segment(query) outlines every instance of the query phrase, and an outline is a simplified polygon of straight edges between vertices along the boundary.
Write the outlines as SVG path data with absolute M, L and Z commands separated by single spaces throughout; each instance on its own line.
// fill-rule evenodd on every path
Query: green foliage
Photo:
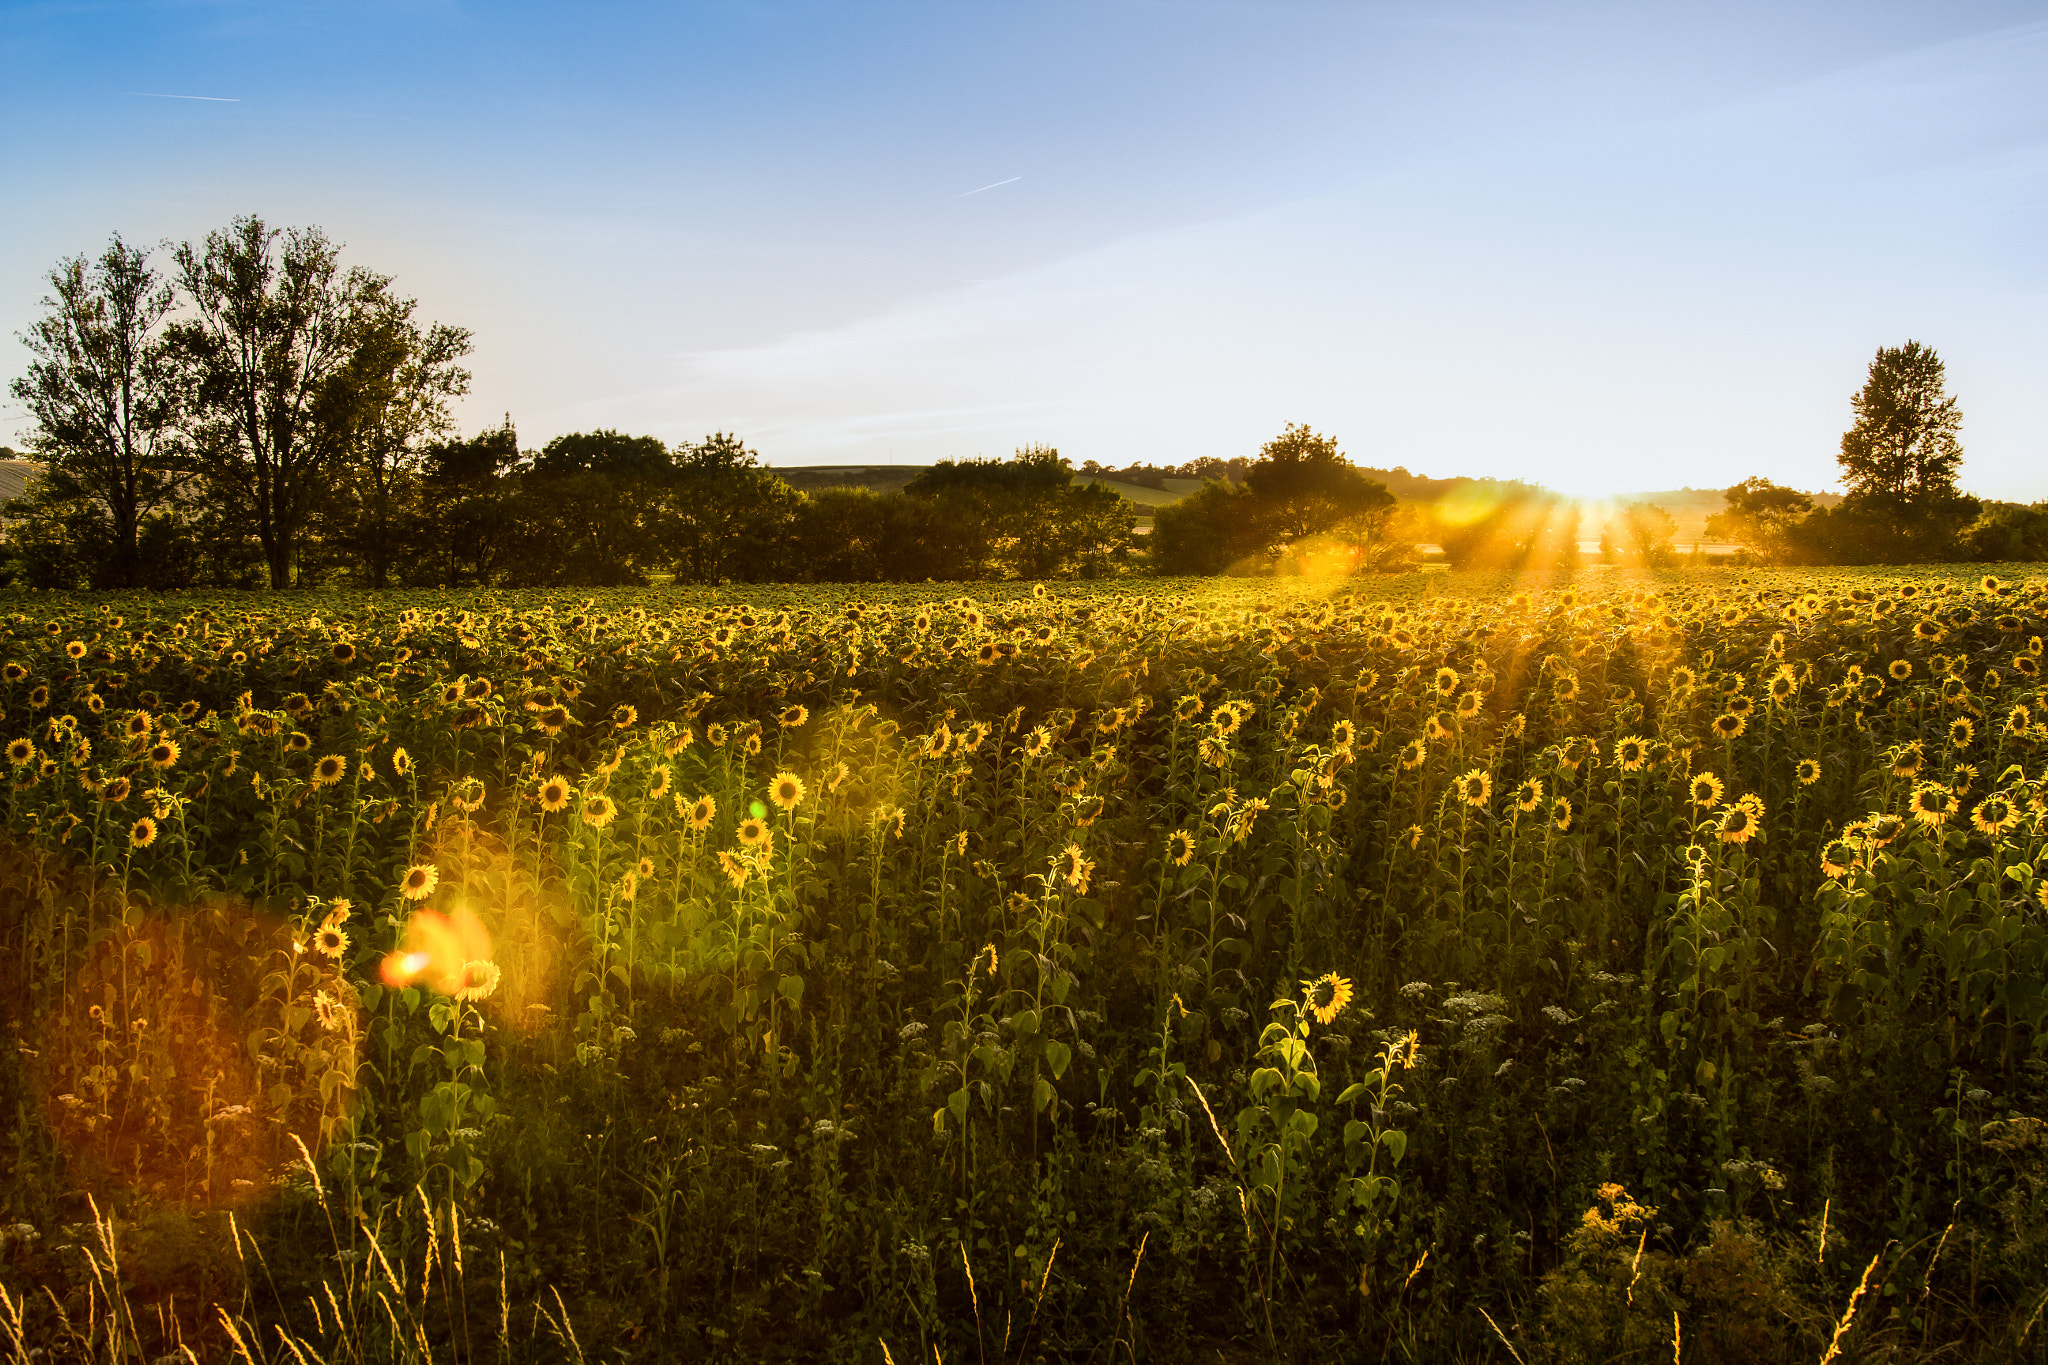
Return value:
M 1706 534 L 1741 545 L 1766 563 L 1780 563 L 1792 558 L 1798 524 L 1814 509 L 1810 496 L 1756 475 L 1724 491 L 1725 510 L 1707 519 Z

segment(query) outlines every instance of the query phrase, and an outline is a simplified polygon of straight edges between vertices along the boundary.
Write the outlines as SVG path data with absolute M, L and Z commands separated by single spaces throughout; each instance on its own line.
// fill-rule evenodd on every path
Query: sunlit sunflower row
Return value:
M 516 1137 L 563 1073 L 649 1077 L 726 1115 L 733 1138 L 669 1125 L 662 1140 L 824 1152 L 834 1124 L 863 1135 L 936 1238 L 972 1193 L 1005 1261 L 1045 1274 L 1060 1232 L 1029 1196 L 1064 1141 L 1174 1147 L 1235 1189 L 1243 1217 L 1183 1218 L 1188 1256 L 1275 1263 L 1327 1255 L 1375 1275 L 1409 1267 L 1477 1094 L 1525 1095 L 1680 1218 L 1726 1213 L 1725 1164 L 1782 1142 L 1770 1095 L 1817 1038 L 1844 1072 L 1905 1047 L 1933 1083 L 2040 1055 L 2048 1035 L 2048 865 L 2043 864 L 2048 583 L 2033 577 L 1706 572 L 1539 583 L 1433 575 L 1326 585 L 1219 581 L 983 590 L 766 588 L 572 596 L 44 599 L 0 603 L 8 832 L 27 899 L 5 926 L 14 987 L 48 1025 L 36 1066 L 81 1164 L 69 1178 L 214 1203 L 254 1169 L 212 1156 L 225 1121 L 281 1171 L 302 1151 L 362 1211 L 422 1188 L 494 1218 L 528 1158 Z M 1832 1216 L 1879 1221 L 1883 1196 L 1830 1192 Z M 240 1017 L 233 1047 L 210 1044 L 200 1018 Z M 761 1257 L 828 1255 L 795 1231 Z

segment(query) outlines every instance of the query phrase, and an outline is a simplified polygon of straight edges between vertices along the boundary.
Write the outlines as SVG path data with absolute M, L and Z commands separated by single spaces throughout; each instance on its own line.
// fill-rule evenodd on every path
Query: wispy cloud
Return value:
M 962 198 L 977 194 L 1021 180 L 1023 176 L 1016 176 L 974 189 L 953 197 Z
M 209 102 L 242 102 L 238 97 L 219 97 L 179 94 L 171 94 L 152 92 L 129 92 L 136 97 L 172 99 Z

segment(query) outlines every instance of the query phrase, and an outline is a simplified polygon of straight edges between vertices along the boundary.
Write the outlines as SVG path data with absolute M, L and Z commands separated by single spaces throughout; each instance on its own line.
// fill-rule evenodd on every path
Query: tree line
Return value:
M 568 434 L 524 451 L 510 419 L 468 438 L 456 434 L 449 406 L 469 390 L 467 330 L 424 320 L 386 275 L 344 264 L 320 229 L 273 228 L 252 215 L 170 251 L 166 269 L 117 236 L 100 256 L 63 259 L 50 274 L 44 314 L 23 337 L 31 364 L 10 386 L 31 417 L 38 476 L 7 508 L 0 580 L 44 587 L 286 586 L 332 580 L 371 586 L 619 586 L 665 575 L 681 581 L 904 581 L 1250 572 L 1348 573 L 1406 568 L 1429 541 L 1457 568 L 1563 567 L 1577 562 L 1581 511 L 1573 499 L 1512 481 L 1432 481 L 1382 470 L 1411 501 L 1348 460 L 1334 438 L 1291 424 L 1254 457 L 1077 470 L 1054 449 L 1032 445 L 1006 460 L 946 461 L 922 471 L 902 491 L 794 490 L 730 432 L 676 445 L 608 430 Z M 1985 506 L 1957 490 L 1960 415 L 1933 350 L 1912 342 L 1878 352 L 1839 457 L 1850 495 L 1834 510 L 1759 477 L 1735 486 L 1709 530 L 1776 562 L 1835 562 L 2048 556 L 2048 507 Z M 1672 519 L 1658 508 L 1632 503 L 1604 527 L 1604 556 L 1652 566 L 1671 560 Z M 1202 478 L 1201 489 L 1156 511 L 1151 536 L 1136 535 L 1137 508 L 1090 477 L 1164 487 L 1167 478 Z
M 50 274 L 44 314 L 24 336 L 31 363 L 10 388 L 32 417 L 39 474 L 8 508 L 2 572 L 13 582 L 45 587 L 287 586 L 340 579 L 368 586 L 618 586 L 666 575 L 682 581 L 895 581 L 1114 576 L 1141 564 L 1136 508 L 1112 490 L 1081 480 L 1054 448 L 1028 446 L 1006 460 L 945 461 L 922 471 L 900 492 L 794 490 L 730 432 L 676 445 L 610 430 L 566 434 L 524 451 L 511 420 L 466 438 L 456 434 L 449 406 L 469 390 L 467 330 L 424 320 L 387 275 L 341 264 L 338 247 L 319 229 L 273 228 L 253 215 L 170 251 L 166 269 L 117 236 L 100 256 L 63 259 Z M 1126 470 L 1147 483 L 1173 476 L 1211 479 L 1187 510 L 1165 509 L 1153 559 L 1171 572 L 1216 572 L 1247 561 L 1334 555 L 1347 566 L 1390 564 L 1411 551 L 1387 538 L 1394 498 L 1307 427 L 1291 427 L 1256 458 Z
M 50 274 L 44 314 L 24 337 L 31 364 L 9 387 L 35 421 L 31 451 L 41 470 L 8 511 L 3 570 L 11 581 L 47 587 L 285 586 L 341 579 L 369 586 L 621 586 L 664 574 L 688 581 L 1106 576 L 1131 564 L 1136 510 L 1110 490 L 1077 483 L 1058 451 L 1032 446 L 1011 459 L 941 462 L 898 494 L 836 489 L 806 498 L 768 470 L 733 433 L 677 445 L 608 430 L 558 436 L 536 451 L 522 450 L 511 421 L 464 439 L 455 433 L 449 405 L 469 390 L 467 330 L 424 320 L 386 275 L 340 263 L 338 249 L 319 229 L 276 229 L 247 216 L 202 241 L 173 247 L 166 270 L 117 236 L 100 256 L 64 259 Z

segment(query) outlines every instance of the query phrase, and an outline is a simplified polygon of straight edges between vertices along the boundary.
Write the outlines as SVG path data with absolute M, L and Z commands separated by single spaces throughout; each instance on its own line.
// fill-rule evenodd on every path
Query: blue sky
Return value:
M 1333 433 L 1358 463 L 1531 479 L 1578 492 L 1725 484 L 1756 472 L 1812 489 L 1830 485 L 1849 400 L 1877 347 L 1917 338 L 1940 350 L 1965 415 L 1965 486 L 1993 497 L 2048 497 L 2048 3 L 1354 4 L 1296 2 L 466 4 L 6 3 L 0 5 L 0 333 L 28 325 L 53 262 L 106 241 L 186 240 L 251 210 L 278 224 L 318 224 L 441 319 L 476 332 L 466 429 L 511 413 L 526 444 L 599 425 L 681 439 L 735 429 L 772 463 L 921 462 L 1043 443 L 1106 463 L 1249 454 L 1290 420 Z M 0 404 L 0 442 L 22 434 L 13 400 Z M 24 353 L 7 340 L 0 375 L 18 374 Z

